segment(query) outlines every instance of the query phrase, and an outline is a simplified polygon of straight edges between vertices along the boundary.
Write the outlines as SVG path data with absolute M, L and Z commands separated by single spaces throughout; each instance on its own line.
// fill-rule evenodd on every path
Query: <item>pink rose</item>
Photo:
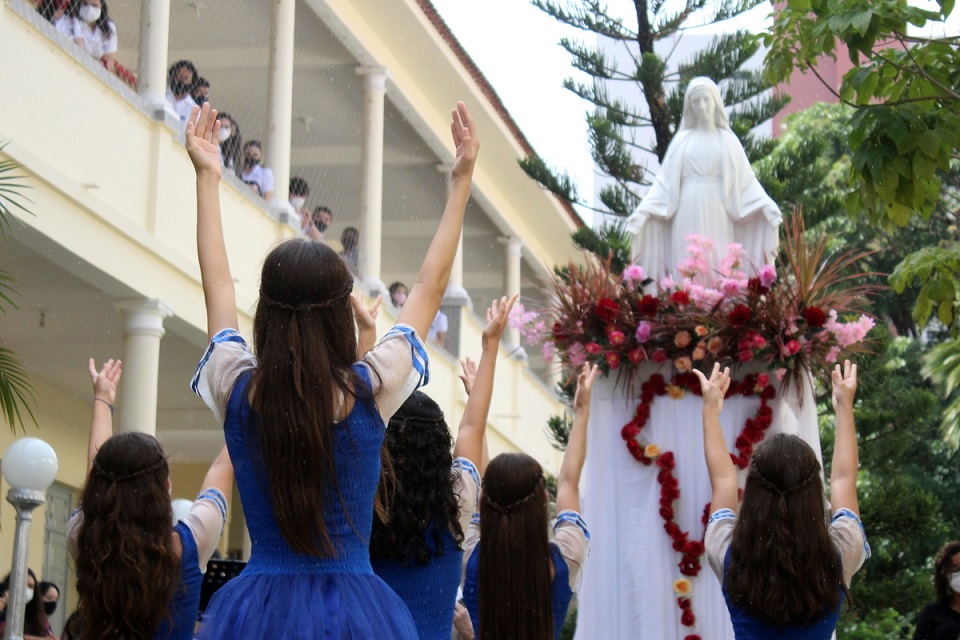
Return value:
M 772 264 L 763 266 L 758 273 L 762 287 L 769 288 L 776 281 L 777 277 L 776 271 Z
M 643 343 L 649 340 L 651 333 L 652 329 L 652 325 L 647 321 L 643 321 L 639 323 L 636 332 L 635 337 L 638 342 Z

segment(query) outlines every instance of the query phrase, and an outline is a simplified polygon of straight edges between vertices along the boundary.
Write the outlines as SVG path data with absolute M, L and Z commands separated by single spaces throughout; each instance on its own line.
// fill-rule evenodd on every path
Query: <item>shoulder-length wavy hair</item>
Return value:
M 843 579 L 841 558 L 829 535 L 820 463 L 810 446 L 796 436 L 779 433 L 758 446 L 751 461 L 738 520 L 733 532 L 730 550 L 730 565 L 725 578 L 725 587 L 732 602 L 752 615 L 779 627 L 808 624 L 838 607 L 842 596 L 849 595 Z
M 143 433 L 122 433 L 109 438 L 97 453 L 82 496 L 82 519 L 77 536 L 76 574 L 79 603 L 81 636 L 86 640 L 149 639 L 165 620 L 170 621 L 169 606 L 179 582 L 179 550 L 173 540 L 171 500 L 169 494 L 169 469 L 165 453 L 156 438 Z
M 948 606 L 955 594 L 949 583 L 952 571 L 952 560 L 954 555 L 960 553 L 960 540 L 954 540 L 946 543 L 938 552 L 934 563 L 934 573 L 933 580 L 938 602 Z
M 489 463 L 483 481 L 483 498 L 481 504 L 481 528 L 479 570 L 479 636 L 501 640 L 554 640 L 552 609 L 547 497 L 545 481 L 541 465 L 529 455 L 517 453 L 500 454 Z
M 350 401 L 373 399 L 371 389 L 352 367 L 357 359 L 357 336 L 353 309 L 349 299 L 354 280 L 344 261 L 325 244 L 297 238 L 282 242 L 265 257 L 261 275 L 260 296 L 254 318 L 253 336 L 258 362 L 251 379 L 251 405 L 260 418 L 259 435 L 260 452 L 266 467 L 274 514 L 279 530 L 290 547 L 298 552 L 319 557 L 333 557 L 337 554 L 323 517 L 333 498 L 344 504 L 337 477 L 332 429 L 340 409 L 349 406 Z M 388 465 L 382 465 L 381 475 L 388 474 Z
M 415 391 L 391 419 L 386 434 L 386 447 L 392 461 L 396 486 L 389 514 L 389 524 L 375 517 L 370 545 L 371 558 L 377 560 L 397 560 L 406 564 L 426 565 L 435 557 L 442 555 L 444 528 L 452 533 L 459 547 L 465 539 L 459 521 L 459 500 L 452 487 L 456 477 L 451 471 L 453 441 L 442 411 L 435 401 L 421 391 Z

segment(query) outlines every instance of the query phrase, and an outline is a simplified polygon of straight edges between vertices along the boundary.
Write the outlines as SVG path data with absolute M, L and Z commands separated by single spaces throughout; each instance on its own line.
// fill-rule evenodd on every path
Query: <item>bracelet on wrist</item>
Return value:
M 94 397 L 94 402 L 98 401 L 103 403 L 108 406 L 109 409 L 111 414 L 112 418 L 114 414 L 114 405 L 106 400 L 98 397 Z

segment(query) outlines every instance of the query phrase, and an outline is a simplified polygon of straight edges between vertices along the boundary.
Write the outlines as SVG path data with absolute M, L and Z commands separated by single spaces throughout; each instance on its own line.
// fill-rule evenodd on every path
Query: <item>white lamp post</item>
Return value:
M 56 454 L 50 445 L 37 438 L 28 437 L 17 440 L 7 449 L 2 461 L 2 475 L 10 486 L 6 499 L 16 508 L 17 514 L 8 606 L 6 613 L 6 629 L 4 640 L 22 640 L 26 602 L 24 588 L 27 578 L 30 523 L 33 519 L 33 509 L 45 503 L 45 492 L 55 479 L 58 467 Z

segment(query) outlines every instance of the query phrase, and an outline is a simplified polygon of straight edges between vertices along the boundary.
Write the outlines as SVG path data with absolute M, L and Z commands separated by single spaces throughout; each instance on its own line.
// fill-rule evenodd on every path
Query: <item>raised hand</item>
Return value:
M 186 149 L 198 175 L 203 172 L 221 177 L 221 164 L 219 155 L 218 136 L 221 124 L 217 117 L 217 110 L 211 109 L 209 101 L 201 107 L 194 107 L 186 123 L 185 142 Z
M 350 298 L 359 332 L 358 341 L 358 358 L 361 357 L 375 346 L 376 342 L 376 320 L 382 300 L 382 296 L 378 296 L 372 303 L 370 307 L 364 307 L 361 293 L 354 293 Z
M 94 397 L 113 405 L 115 401 L 117 388 L 122 371 L 122 361 L 111 359 L 104 363 L 99 372 L 97 370 L 94 359 L 90 358 L 88 364 L 89 371 L 94 391 Z
M 598 371 L 597 365 L 584 364 L 583 368 L 578 377 L 576 390 L 574 400 L 574 408 L 575 412 L 589 409 L 592 392 L 592 387 Z
M 499 301 L 495 299 L 492 301 L 491 306 L 487 309 L 486 316 L 487 323 L 483 331 L 482 338 L 485 345 L 499 343 L 507 324 L 510 311 L 518 298 L 520 294 L 515 294 L 508 299 L 505 295 Z
M 845 360 L 841 371 L 841 364 L 837 364 L 832 372 L 832 384 L 833 388 L 832 399 L 833 407 L 835 411 L 840 408 L 847 408 L 852 409 L 857 385 L 857 365 Z
M 464 386 L 465 391 L 468 396 L 470 396 L 477 373 L 477 363 L 468 356 L 460 361 L 463 372 L 464 373 L 459 376 Z
M 457 108 L 452 111 L 451 131 L 456 151 L 456 158 L 450 176 L 455 180 L 461 177 L 471 177 L 480 145 L 475 124 L 464 102 L 458 102 Z
M 703 399 L 703 405 L 704 411 L 712 411 L 719 414 L 722 409 L 723 401 L 731 383 L 730 371 L 728 366 L 721 372 L 719 363 L 715 363 L 709 379 L 699 370 L 693 369 L 700 381 Z

